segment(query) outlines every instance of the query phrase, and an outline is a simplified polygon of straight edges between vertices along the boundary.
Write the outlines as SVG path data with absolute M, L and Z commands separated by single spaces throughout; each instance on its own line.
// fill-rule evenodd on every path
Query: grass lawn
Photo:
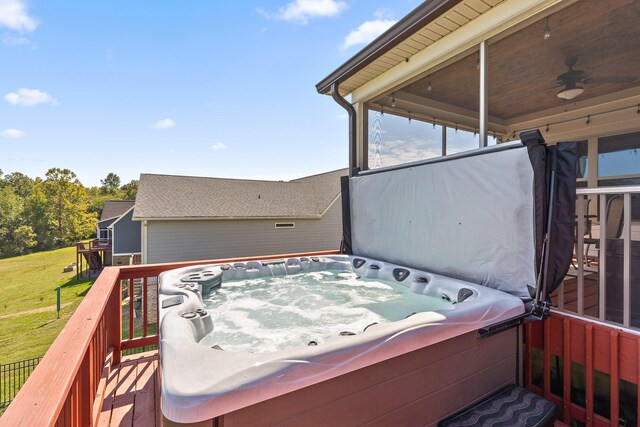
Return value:
M 63 267 L 75 261 L 75 247 L 60 249 L 0 260 L 0 364 L 11 362 L 43 355 L 55 339 L 79 304 L 95 279 L 76 280 L 75 271 L 63 274 Z M 61 285 L 61 300 L 63 307 L 58 320 L 55 309 L 34 313 L 22 313 L 27 311 L 56 306 L 56 295 L 55 288 Z M 11 314 L 18 314 L 10 317 L 2 317 Z

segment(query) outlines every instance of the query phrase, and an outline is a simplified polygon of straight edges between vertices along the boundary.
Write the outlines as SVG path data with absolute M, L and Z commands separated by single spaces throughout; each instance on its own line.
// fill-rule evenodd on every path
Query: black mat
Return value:
M 503 427 L 519 426 L 526 427 L 534 427 L 552 425 L 556 417 L 556 409 L 553 403 L 533 393 L 515 385 L 511 385 L 472 407 L 454 416 L 443 421 L 439 425 L 443 427 L 462 427 L 466 426 Z

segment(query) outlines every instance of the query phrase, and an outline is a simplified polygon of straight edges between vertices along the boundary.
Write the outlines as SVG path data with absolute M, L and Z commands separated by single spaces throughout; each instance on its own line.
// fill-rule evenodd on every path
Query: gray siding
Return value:
M 321 219 L 313 220 L 289 220 L 283 219 L 261 220 L 203 220 L 147 221 L 147 263 L 155 263 L 177 261 L 200 260 L 234 257 L 251 256 L 339 249 L 342 234 L 341 215 L 341 203 L 338 198 Z M 295 222 L 295 229 L 275 229 L 275 222 Z
M 134 253 L 141 253 L 141 221 L 132 221 L 133 210 L 131 210 L 120 219 L 113 227 L 113 254 Z

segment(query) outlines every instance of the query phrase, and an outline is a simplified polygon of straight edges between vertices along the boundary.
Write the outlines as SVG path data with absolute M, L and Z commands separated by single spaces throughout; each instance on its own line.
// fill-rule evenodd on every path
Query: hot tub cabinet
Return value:
M 420 425 L 435 426 L 439 420 L 461 408 L 481 399 L 504 386 L 515 382 L 516 366 L 516 329 L 509 330 L 481 340 L 472 332 L 390 359 L 314 385 L 225 414 L 215 419 L 189 424 L 173 423 L 165 418 L 164 426 L 257 426 L 266 425 L 289 426 L 351 426 L 358 425 L 381 426 L 404 426 L 415 425 L 418 419 Z

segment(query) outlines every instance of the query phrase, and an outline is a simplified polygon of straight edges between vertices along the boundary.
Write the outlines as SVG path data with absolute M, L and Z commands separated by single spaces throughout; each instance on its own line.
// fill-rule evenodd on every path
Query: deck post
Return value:
M 116 365 L 120 363 L 121 357 L 122 327 L 122 295 L 120 273 L 117 274 L 116 284 L 112 289 L 106 309 L 106 327 L 107 339 L 106 348 L 113 347 L 113 364 Z

